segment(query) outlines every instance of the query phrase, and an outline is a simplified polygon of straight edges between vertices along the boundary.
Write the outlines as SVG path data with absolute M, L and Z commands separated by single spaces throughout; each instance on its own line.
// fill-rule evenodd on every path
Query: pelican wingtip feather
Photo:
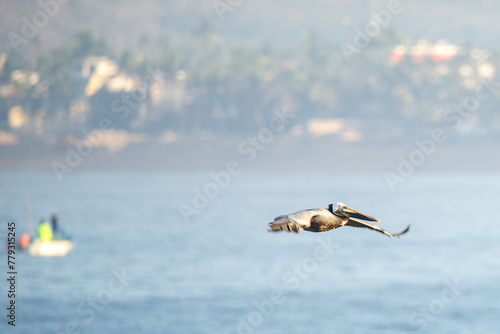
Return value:
M 409 232 L 411 225 L 408 225 L 406 228 L 406 229 L 399 233 L 395 234 L 392 235 L 395 237 L 399 237 L 407 233 L 408 232 Z

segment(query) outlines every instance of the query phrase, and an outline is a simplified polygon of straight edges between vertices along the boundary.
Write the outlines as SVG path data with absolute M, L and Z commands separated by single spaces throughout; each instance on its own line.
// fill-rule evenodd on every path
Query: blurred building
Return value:
M 459 46 L 450 43 L 445 40 L 439 40 L 434 44 L 429 43 L 426 39 L 421 39 L 416 44 L 410 45 L 401 44 L 394 47 L 391 51 L 389 57 L 391 62 L 397 63 L 409 58 L 410 59 L 417 63 L 423 62 L 424 60 L 429 59 L 435 62 L 448 62 L 453 60 L 458 54 L 460 50 Z

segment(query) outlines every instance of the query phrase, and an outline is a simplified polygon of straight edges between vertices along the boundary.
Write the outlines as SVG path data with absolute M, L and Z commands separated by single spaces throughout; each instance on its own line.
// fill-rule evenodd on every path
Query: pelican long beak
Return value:
M 348 217 L 351 217 L 360 219 L 370 221 L 380 222 L 380 220 L 373 217 L 367 215 L 358 211 L 347 206 L 345 206 L 342 210 L 342 214 L 343 214 Z

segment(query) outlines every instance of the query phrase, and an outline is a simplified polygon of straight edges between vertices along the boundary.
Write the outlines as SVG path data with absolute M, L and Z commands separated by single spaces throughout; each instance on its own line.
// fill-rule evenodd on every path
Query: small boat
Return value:
M 73 243 L 70 236 L 61 229 L 59 221 L 59 217 L 55 214 L 52 215 L 51 224 L 42 220 L 38 228 L 37 233 L 38 237 L 33 238 L 29 235 L 35 234 L 35 230 L 32 223 L 31 208 L 28 196 L 25 203 L 28 231 L 28 233 L 21 234 L 19 241 L 20 248 L 32 256 L 42 256 L 46 257 L 57 256 L 64 256 L 73 248 Z
M 26 249 L 29 255 L 34 256 L 64 256 L 72 249 L 73 245 L 72 241 L 67 239 L 55 240 L 43 241 L 37 238 L 32 241 Z

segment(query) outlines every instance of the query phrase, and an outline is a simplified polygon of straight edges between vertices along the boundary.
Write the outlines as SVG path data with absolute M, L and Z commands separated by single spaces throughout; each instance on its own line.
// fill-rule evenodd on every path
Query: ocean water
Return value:
M 53 173 L 4 173 L 0 174 L 0 236 L 5 239 L 8 220 L 15 220 L 18 234 L 27 230 L 24 200 L 29 197 L 34 222 L 55 212 L 59 214 L 65 229 L 73 236 L 75 247 L 67 256 L 58 258 L 38 258 L 16 253 L 16 327 L 7 325 L 7 254 L 3 246 L 0 252 L 0 333 L 365 333 L 498 333 L 500 322 L 500 195 L 500 176 L 472 174 L 414 174 L 392 191 L 381 174 L 274 174 L 242 173 L 216 184 L 208 173 L 76 173 L 59 182 Z M 278 215 L 308 208 L 321 207 L 338 200 L 381 220 L 380 226 L 397 233 L 411 223 L 411 231 L 400 238 L 390 238 L 370 230 L 347 227 L 324 233 L 266 233 L 267 223 Z

